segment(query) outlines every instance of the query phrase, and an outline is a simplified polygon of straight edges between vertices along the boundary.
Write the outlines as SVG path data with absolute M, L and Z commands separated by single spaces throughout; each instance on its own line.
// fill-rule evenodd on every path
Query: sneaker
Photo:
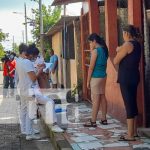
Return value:
M 40 138 L 41 137 L 34 134 L 30 134 L 32 135 L 27 135 L 26 138 L 26 140 L 39 140 Z
M 40 119 L 34 119 L 33 122 L 34 124 L 38 124 L 40 121 Z
M 52 131 L 57 133 L 61 133 L 65 131 L 62 129 L 57 125 L 53 125 L 51 128 Z
M 39 130 L 33 129 L 33 134 L 39 134 L 41 132 Z
M 22 135 L 26 135 L 26 132 L 21 132 Z

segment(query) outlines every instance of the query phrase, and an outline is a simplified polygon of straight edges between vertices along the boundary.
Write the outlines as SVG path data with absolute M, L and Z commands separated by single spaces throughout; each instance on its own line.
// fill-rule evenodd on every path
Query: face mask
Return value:
M 37 60 L 34 58 L 32 58 L 31 61 L 34 62 Z
M 14 59 L 14 56 L 12 55 L 10 55 L 9 59 L 12 60 Z

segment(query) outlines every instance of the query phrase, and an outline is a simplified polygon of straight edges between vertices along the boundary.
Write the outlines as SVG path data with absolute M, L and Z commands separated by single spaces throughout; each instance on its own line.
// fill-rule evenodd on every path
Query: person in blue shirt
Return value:
M 108 49 L 106 45 L 104 40 L 98 35 L 96 33 L 92 33 L 88 38 L 90 46 L 91 52 L 91 56 L 90 65 L 88 70 L 87 87 L 89 89 L 91 89 L 92 108 L 92 117 L 90 121 L 83 125 L 86 127 L 97 127 L 96 121 L 97 117 L 100 108 L 101 106 L 102 114 L 100 123 L 107 126 L 106 112 L 107 114 L 107 104 L 105 96 L 105 92 L 106 76 L 107 76 L 106 72 L 108 55 Z
M 50 53 L 50 57 L 51 55 L 50 60 L 50 65 L 49 70 L 50 76 L 52 83 L 52 88 L 57 88 L 58 78 L 58 57 L 55 53 L 54 55 L 54 50 L 51 50 Z

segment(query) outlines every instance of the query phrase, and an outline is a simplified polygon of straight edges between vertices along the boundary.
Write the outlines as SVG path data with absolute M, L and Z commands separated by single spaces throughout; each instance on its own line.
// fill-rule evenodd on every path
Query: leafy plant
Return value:
M 1 42 L 4 41 L 5 41 L 5 40 L 8 36 L 8 34 L 2 32 L 1 28 L 0 31 L 0 58 L 2 58 L 5 54 L 4 48 Z
M 42 7 L 43 21 L 43 30 L 45 34 L 49 29 L 50 28 L 59 20 L 61 13 L 61 8 L 60 6 L 54 7 L 54 8 L 53 10 L 51 6 L 45 6 L 43 3 Z M 40 20 L 39 13 L 40 15 L 39 9 L 32 9 L 32 13 L 35 15 L 34 26 L 34 30 L 32 30 L 32 34 L 34 39 L 38 42 L 40 38 Z M 44 48 L 48 49 L 52 47 L 51 46 L 49 40 L 45 39 L 44 40 Z M 38 3 L 40 2 L 37 0 L 33 0 Z M 31 20 L 33 19 L 27 18 Z

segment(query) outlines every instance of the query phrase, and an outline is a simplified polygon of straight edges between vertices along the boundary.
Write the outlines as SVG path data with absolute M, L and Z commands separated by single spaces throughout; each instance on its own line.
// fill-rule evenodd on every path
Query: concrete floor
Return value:
M 41 132 L 40 134 L 41 138 L 41 140 L 27 141 L 26 142 L 25 137 L 20 136 L 19 114 L 19 101 L 16 101 L 15 97 L 10 97 L 3 99 L 2 91 L 4 90 L 2 89 L 3 83 L 3 78 L 2 71 L 0 71 L 0 150 L 54 150 L 54 149 L 49 138 L 47 136 L 40 121 L 36 124 L 35 125 L 34 124 L 35 128 L 39 128 Z

